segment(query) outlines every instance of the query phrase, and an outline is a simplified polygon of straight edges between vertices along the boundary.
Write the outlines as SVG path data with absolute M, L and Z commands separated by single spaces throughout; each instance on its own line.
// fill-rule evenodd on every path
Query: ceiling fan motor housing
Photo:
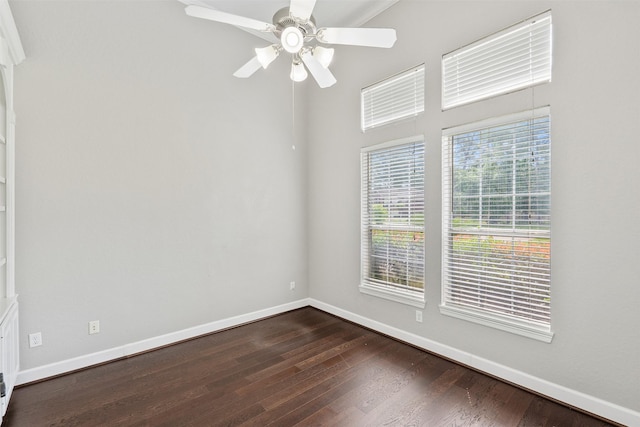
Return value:
M 289 8 L 285 7 L 276 12 L 273 17 L 273 23 L 276 28 L 273 32 L 275 36 L 282 40 L 282 36 L 286 29 L 291 27 L 295 28 L 299 31 L 303 38 L 302 43 L 307 42 L 312 39 L 315 34 L 316 30 L 315 18 L 311 15 L 308 20 L 301 20 L 294 17 L 289 13 Z M 287 45 L 284 42 L 283 47 Z M 288 31 L 292 33 L 291 30 Z

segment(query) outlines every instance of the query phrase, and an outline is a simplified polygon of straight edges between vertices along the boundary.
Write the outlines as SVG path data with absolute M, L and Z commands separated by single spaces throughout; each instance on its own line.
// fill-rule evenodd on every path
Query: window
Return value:
M 361 127 L 363 131 L 404 119 L 415 116 L 424 111 L 424 64 L 384 80 L 361 90 Z
M 552 336 L 550 329 L 550 127 L 549 107 L 446 130 L 443 134 L 443 281 L 441 312 L 458 317 L 550 342 Z
M 551 81 L 552 38 L 551 33 L 551 12 L 549 11 L 464 47 L 443 56 L 442 63 L 442 108 L 446 109 L 542 83 Z
M 363 149 L 361 154 L 362 194 L 361 288 L 362 292 L 424 308 L 424 264 L 425 260 L 424 231 L 424 144 L 422 136 L 387 143 Z

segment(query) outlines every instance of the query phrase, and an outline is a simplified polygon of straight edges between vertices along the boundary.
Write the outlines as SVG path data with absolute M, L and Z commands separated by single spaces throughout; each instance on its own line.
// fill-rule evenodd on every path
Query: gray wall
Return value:
M 334 69 L 339 84 L 328 90 L 311 92 L 309 140 L 309 278 L 311 297 L 361 316 L 367 317 L 572 389 L 636 410 L 640 410 L 640 328 L 640 246 L 640 198 L 638 194 L 640 150 L 640 85 L 640 25 L 640 2 L 515 2 L 435 2 L 403 0 L 367 25 L 397 27 L 399 41 L 391 51 L 340 47 Z M 441 275 L 441 128 L 548 104 L 552 107 L 552 327 L 556 334 L 551 345 L 441 315 L 439 311 Z M 423 323 L 415 323 L 415 308 L 361 294 L 358 290 L 360 197 L 359 154 L 362 146 L 423 133 L 426 141 L 426 306 Z M 553 12 L 554 38 L 553 83 L 445 112 L 440 109 L 440 55 L 550 8 Z M 359 130 L 359 88 L 421 63 L 426 62 L 426 112 L 416 119 L 363 134 Z
M 17 158 L 16 289 L 20 300 L 21 369 L 29 369 L 306 297 L 306 144 L 301 131 L 306 128 L 303 92 L 297 91 L 296 137 L 292 131 L 292 89 L 286 61 L 280 61 L 247 81 L 234 78 L 231 74 L 251 57 L 253 48 L 269 44 L 236 28 L 187 17 L 178 1 L 12 1 L 11 5 L 27 56 L 16 72 Z M 27 333 L 42 331 L 44 346 L 27 349 Z M 88 336 L 87 321 L 101 321 L 101 333 Z M 289 281 L 297 281 L 296 291 L 289 291 Z

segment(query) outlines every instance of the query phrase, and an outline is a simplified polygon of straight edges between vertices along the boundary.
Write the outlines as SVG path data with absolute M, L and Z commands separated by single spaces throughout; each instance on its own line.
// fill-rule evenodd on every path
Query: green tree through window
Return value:
M 443 305 L 474 310 L 540 325 L 550 324 L 550 116 L 545 115 L 449 135 L 445 140 L 445 149 L 450 157 L 445 163 L 448 182 L 445 207 L 445 279 L 443 287 Z

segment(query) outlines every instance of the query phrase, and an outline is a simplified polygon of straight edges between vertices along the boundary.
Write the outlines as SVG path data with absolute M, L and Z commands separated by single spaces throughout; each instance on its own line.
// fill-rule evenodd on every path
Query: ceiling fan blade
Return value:
M 257 56 L 255 56 L 233 74 L 235 77 L 242 78 L 247 78 L 254 74 L 258 70 L 263 67 L 259 61 Z
M 323 43 L 374 47 L 387 48 L 392 47 L 397 39 L 395 29 L 385 28 L 323 28 L 318 31 L 318 40 Z
M 271 24 L 253 19 L 216 10 L 196 5 L 190 5 L 185 8 L 186 15 L 214 21 L 264 32 L 271 32 L 275 30 L 275 26 Z
M 295 17 L 305 21 L 309 19 L 313 11 L 316 1 L 317 0 L 291 0 L 289 11 L 291 15 L 295 16 Z
M 314 78 L 320 87 L 321 88 L 326 88 L 334 85 L 337 81 L 329 69 L 323 67 L 321 63 L 315 58 L 311 52 L 307 50 L 299 56 L 307 67 Z

